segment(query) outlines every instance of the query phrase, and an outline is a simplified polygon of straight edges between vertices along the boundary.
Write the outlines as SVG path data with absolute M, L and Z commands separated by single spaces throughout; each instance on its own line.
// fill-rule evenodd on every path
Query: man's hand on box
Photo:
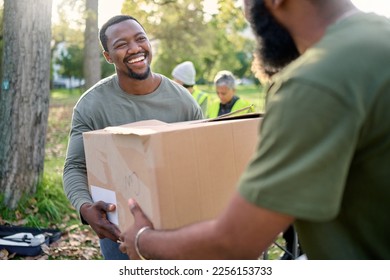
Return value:
M 119 228 L 114 224 L 109 221 L 107 217 L 107 212 L 115 211 L 116 207 L 115 205 L 110 203 L 106 203 L 102 201 L 99 201 L 92 204 L 88 203 L 83 204 L 80 209 L 80 212 L 83 218 L 91 227 L 95 231 L 99 238 L 103 239 L 104 238 L 108 238 L 116 242 L 119 238 L 120 232 Z
M 142 249 L 140 247 L 139 242 L 141 234 L 147 229 L 154 229 L 153 225 L 146 215 L 145 215 L 140 207 L 137 202 L 133 199 L 129 199 L 128 204 L 131 212 L 134 217 L 134 224 L 125 230 L 120 236 L 120 240 L 121 244 L 119 248 L 121 252 L 127 254 L 130 258 L 132 260 L 138 259 L 142 259 Z M 137 252 L 136 246 L 138 246 L 138 250 L 141 252 Z M 138 238 L 136 237 L 138 233 Z

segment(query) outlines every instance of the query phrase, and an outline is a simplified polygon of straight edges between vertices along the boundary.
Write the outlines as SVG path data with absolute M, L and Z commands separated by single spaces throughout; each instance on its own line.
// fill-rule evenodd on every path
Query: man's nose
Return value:
M 141 49 L 141 48 L 138 43 L 134 41 L 135 42 L 129 42 L 128 44 L 127 53 L 131 54 L 138 53 Z

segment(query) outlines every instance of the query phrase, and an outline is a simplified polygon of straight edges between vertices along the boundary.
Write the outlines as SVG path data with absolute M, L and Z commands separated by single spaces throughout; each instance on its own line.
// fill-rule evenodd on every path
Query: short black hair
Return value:
M 99 31 L 99 36 L 101 45 L 104 51 L 108 51 L 107 42 L 106 30 L 111 26 L 115 24 L 119 23 L 123 21 L 129 20 L 133 20 L 135 21 L 145 30 L 143 26 L 140 24 L 138 20 L 131 16 L 127 15 L 118 15 L 111 18 L 105 23 L 102 26 Z

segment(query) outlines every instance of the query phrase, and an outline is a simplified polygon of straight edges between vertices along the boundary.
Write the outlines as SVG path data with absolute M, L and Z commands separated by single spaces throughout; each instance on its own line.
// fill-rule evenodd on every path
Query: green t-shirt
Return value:
M 259 206 L 296 217 L 296 226 L 301 244 L 309 259 L 390 259 L 390 224 L 388 216 L 390 211 L 390 21 L 372 14 L 358 13 L 330 26 L 322 39 L 283 71 L 276 76 L 269 89 L 269 100 L 260 131 L 260 142 L 257 152 L 246 172 L 241 179 L 239 191 L 248 201 Z
M 74 109 L 67 153 L 65 162 L 63 180 L 65 193 L 72 204 L 78 211 L 83 203 L 93 202 L 88 189 L 84 149 L 82 134 L 84 132 L 100 129 L 110 126 L 115 126 L 138 121 L 154 119 L 169 123 L 180 122 L 202 119 L 203 115 L 200 107 L 192 97 L 188 94 L 187 90 L 176 83 L 163 76 L 159 87 L 152 93 L 145 95 L 134 95 L 126 93 L 119 87 L 117 75 L 115 74 L 98 83 L 84 94 L 77 103 Z

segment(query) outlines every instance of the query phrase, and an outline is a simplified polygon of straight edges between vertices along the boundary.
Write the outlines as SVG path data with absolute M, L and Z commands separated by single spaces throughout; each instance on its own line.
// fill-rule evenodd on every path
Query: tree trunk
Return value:
M 92 86 L 101 79 L 101 72 L 100 61 L 101 51 L 99 43 L 98 32 L 98 0 L 86 0 L 86 26 L 84 36 L 84 60 L 83 67 L 85 82 L 85 90 Z
M 4 32 L 3 71 L 0 98 L 0 193 L 3 197 L 3 203 L 13 210 L 22 196 L 34 193 L 43 173 L 45 149 L 45 141 L 49 106 L 50 88 L 50 60 L 51 16 L 52 0 L 4 0 Z

